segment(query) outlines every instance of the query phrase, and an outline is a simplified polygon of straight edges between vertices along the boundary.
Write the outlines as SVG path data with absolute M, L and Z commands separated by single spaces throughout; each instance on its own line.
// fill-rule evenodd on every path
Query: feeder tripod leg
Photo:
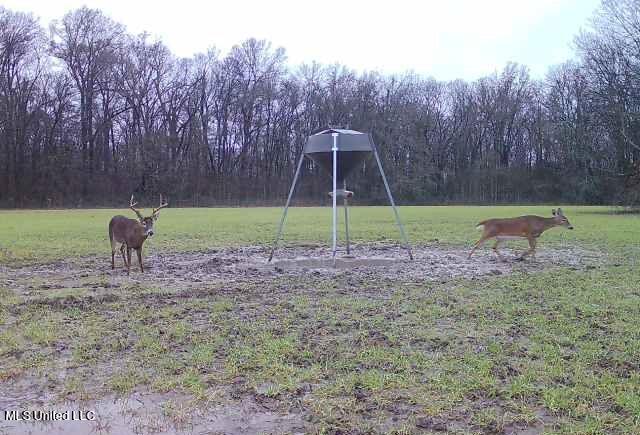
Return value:
M 343 207 L 344 207 L 345 228 L 346 238 L 346 249 L 347 255 L 350 255 L 350 243 L 349 232 L 348 209 L 348 200 L 346 194 L 347 187 L 346 182 L 344 179 L 344 183 L 343 187 L 345 192 Z
M 276 238 L 273 245 L 268 261 L 271 262 L 276 248 L 281 237 L 288 210 L 295 188 L 304 159 L 304 154 L 301 154 L 296 170 L 294 177 L 288 196 L 282 217 L 281 218 Z
M 388 197 L 394 213 L 396 222 L 400 232 L 402 240 L 408 253 L 410 259 L 413 260 L 413 255 L 402 223 L 393 198 L 387 179 L 382 166 L 380 158 L 377 151 L 377 148 L 370 135 L 370 141 L 372 145 L 374 155 L 382 177 Z

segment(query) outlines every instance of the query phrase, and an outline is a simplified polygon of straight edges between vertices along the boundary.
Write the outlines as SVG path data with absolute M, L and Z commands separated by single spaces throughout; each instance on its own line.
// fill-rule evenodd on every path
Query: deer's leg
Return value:
M 535 238 L 531 237 L 528 238 L 529 244 L 529 250 L 525 251 L 519 258 L 520 260 L 524 260 L 527 256 L 531 255 L 535 256 L 536 240 Z
M 115 250 L 113 246 L 112 247 L 112 256 L 111 258 L 112 270 L 115 269 Z
M 129 248 L 127 245 L 127 274 L 131 273 L 130 272 L 131 260 L 131 254 L 132 248 Z
M 142 257 L 142 248 L 139 248 L 137 249 L 136 250 L 141 273 L 142 272 L 144 272 L 143 268 Z
M 529 238 L 530 249 L 531 255 L 534 260 L 536 259 L 536 253 L 537 239 L 535 238 L 531 238 L 530 240 Z
M 474 246 L 472 250 L 468 256 L 468 259 L 470 259 L 473 253 L 487 241 L 491 237 L 487 237 L 484 233 L 483 235 L 480 239 Z
M 126 267 L 127 261 L 126 263 L 125 248 L 125 244 L 123 243 L 120 248 L 120 252 L 122 257 L 124 266 Z
M 112 255 L 111 260 L 112 270 L 115 269 L 115 257 L 116 247 L 116 243 L 113 239 L 111 235 L 110 236 L 110 243 Z
M 504 261 L 504 259 L 500 253 L 498 249 L 500 241 L 497 237 L 494 245 L 492 249 L 493 249 L 497 256 L 500 261 Z

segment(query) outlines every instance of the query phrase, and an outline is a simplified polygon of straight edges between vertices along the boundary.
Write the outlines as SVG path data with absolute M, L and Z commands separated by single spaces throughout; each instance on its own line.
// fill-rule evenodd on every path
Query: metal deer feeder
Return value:
M 270 262 L 281 237 L 289 206 L 299 177 L 303 162 L 305 157 L 310 158 L 330 175 L 333 183 L 332 190 L 329 194 L 332 198 L 333 217 L 332 244 L 332 255 L 335 260 L 337 249 L 337 202 L 339 198 L 343 200 L 343 204 L 345 216 L 346 248 L 347 254 L 350 254 L 348 215 L 348 198 L 353 197 L 353 192 L 347 190 L 346 177 L 360 164 L 373 153 L 383 181 L 395 218 L 401 237 L 410 259 L 414 259 L 386 177 L 375 145 L 370 134 L 353 130 L 341 129 L 328 129 L 309 136 L 299 160 L 280 223 L 277 234 L 269 259 Z

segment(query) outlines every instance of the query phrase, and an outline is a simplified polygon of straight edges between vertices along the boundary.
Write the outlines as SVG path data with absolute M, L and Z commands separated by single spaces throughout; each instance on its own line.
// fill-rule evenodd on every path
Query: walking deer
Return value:
M 163 201 L 162 195 L 160 195 L 160 206 L 153 209 L 152 215 L 148 217 L 143 217 L 139 210 L 135 208 L 134 198 L 132 194 L 130 201 L 129 208 L 136 213 L 138 219 L 131 219 L 121 215 L 114 216 L 109 223 L 109 235 L 112 253 L 112 269 L 115 269 L 115 256 L 117 243 L 121 243 L 120 250 L 124 263 L 127 268 L 127 274 L 130 274 L 131 258 L 131 249 L 136 250 L 141 272 L 144 272 L 142 260 L 142 247 L 147 238 L 153 236 L 154 232 L 153 228 L 154 222 L 159 218 L 159 211 L 163 208 L 168 206 L 168 203 Z M 127 252 L 125 257 L 125 247 Z
M 483 229 L 483 233 L 480 239 L 474 246 L 468 257 L 471 258 L 472 254 L 489 239 L 495 239 L 495 243 L 493 249 L 501 261 L 503 259 L 498 249 L 500 241 L 512 239 L 526 239 L 529 243 L 529 250 L 524 252 L 518 259 L 522 260 L 530 255 L 535 259 L 535 253 L 537 238 L 545 231 L 551 228 L 559 226 L 565 227 L 571 230 L 574 228 L 564 214 L 561 208 L 552 210 L 552 217 L 548 218 L 531 215 L 512 218 L 495 219 L 491 219 L 480 222 L 476 228 Z

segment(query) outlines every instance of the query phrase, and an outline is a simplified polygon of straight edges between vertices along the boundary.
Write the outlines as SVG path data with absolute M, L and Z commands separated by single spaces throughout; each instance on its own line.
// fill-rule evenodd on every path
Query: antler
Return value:
M 137 202 L 134 203 L 134 197 L 132 194 L 130 201 L 130 209 L 134 211 L 140 220 L 142 220 L 144 219 L 141 213 L 135 207 L 137 204 Z
M 166 207 L 168 206 L 168 202 L 165 201 L 163 204 L 163 198 L 161 193 L 160 195 L 160 205 L 158 208 L 154 208 L 153 211 L 153 215 L 156 216 L 161 209 Z

